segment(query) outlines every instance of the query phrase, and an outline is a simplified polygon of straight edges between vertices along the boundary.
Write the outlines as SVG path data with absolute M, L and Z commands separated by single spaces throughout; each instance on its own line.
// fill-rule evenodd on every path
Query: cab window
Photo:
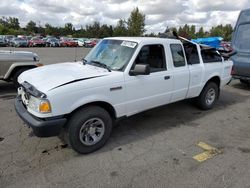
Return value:
M 166 65 L 164 49 L 163 45 L 158 44 L 156 45 L 146 45 L 142 47 L 136 59 L 133 68 L 132 66 L 132 70 L 135 65 L 136 64 L 148 64 L 150 68 L 150 72 L 156 72 L 166 70 Z

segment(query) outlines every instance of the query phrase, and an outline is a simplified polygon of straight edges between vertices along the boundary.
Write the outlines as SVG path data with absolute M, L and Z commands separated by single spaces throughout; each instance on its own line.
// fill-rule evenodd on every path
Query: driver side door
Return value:
M 148 64 L 150 68 L 150 75 L 139 75 L 135 76 L 133 75 L 129 75 L 125 76 L 126 94 L 126 99 L 127 103 L 126 105 L 127 115 L 129 116 L 148 109 L 159 106 L 169 103 L 171 98 L 173 85 L 173 77 L 171 71 L 167 70 L 164 46 L 160 44 L 155 45 L 146 45 L 142 47 L 131 69 L 132 71 L 136 63 L 137 64 Z

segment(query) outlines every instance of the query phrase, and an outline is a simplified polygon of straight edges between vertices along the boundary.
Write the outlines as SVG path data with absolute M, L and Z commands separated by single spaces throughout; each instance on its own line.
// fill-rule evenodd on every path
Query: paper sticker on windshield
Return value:
M 129 41 L 123 41 L 121 45 L 122 46 L 128 47 L 131 48 L 135 48 L 137 44 L 137 43 Z

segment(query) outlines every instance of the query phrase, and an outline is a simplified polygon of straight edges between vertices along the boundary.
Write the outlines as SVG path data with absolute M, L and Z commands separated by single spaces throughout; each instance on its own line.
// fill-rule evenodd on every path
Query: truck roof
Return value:
M 150 42 L 148 43 L 153 42 L 151 43 L 159 42 L 176 43 L 181 43 L 181 41 L 177 39 L 164 38 L 150 37 L 110 37 L 108 38 L 104 38 L 106 39 L 121 40 L 123 40 L 135 42 L 139 43 L 144 42 Z

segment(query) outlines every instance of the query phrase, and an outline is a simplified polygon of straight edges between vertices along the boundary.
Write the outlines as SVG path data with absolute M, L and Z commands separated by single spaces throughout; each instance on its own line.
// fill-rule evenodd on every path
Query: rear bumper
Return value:
M 246 76 L 233 75 L 233 78 L 243 80 L 249 81 L 250 83 L 250 77 Z
M 47 120 L 37 118 L 33 116 L 27 111 L 22 102 L 20 97 L 17 97 L 15 100 L 15 109 L 20 118 L 29 126 L 31 127 L 35 135 L 39 137 L 48 137 L 55 136 L 59 135 L 61 131 L 67 120 L 66 118 L 59 118 Z

